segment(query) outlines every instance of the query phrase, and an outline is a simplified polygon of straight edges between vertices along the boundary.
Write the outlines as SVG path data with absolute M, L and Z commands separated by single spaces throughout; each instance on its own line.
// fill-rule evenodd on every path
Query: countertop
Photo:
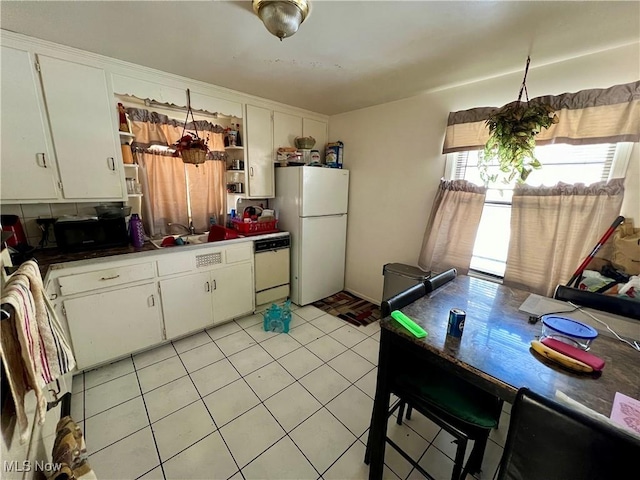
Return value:
M 51 268 L 55 269 L 82 265 L 90 263 L 100 263 L 114 260 L 114 256 L 133 256 L 140 257 L 163 254 L 174 252 L 214 247 L 223 247 L 239 243 L 250 242 L 257 240 L 287 236 L 289 232 L 278 232 L 269 234 L 240 237 L 234 239 L 198 244 L 160 248 L 155 247 L 150 241 L 146 241 L 142 248 L 135 248 L 131 245 L 120 247 L 108 248 L 75 252 L 65 252 L 57 248 L 40 249 L 34 252 L 34 256 L 40 267 L 41 274 L 43 279 Z

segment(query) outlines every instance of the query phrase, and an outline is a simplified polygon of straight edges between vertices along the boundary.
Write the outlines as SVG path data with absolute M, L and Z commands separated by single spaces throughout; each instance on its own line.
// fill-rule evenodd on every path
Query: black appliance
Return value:
M 58 247 L 63 250 L 68 251 L 74 251 L 101 248 L 105 248 L 121 246 L 126 246 L 129 242 L 126 221 L 124 217 L 116 218 L 103 218 L 89 217 L 85 218 L 71 217 L 58 219 L 54 224 L 54 231 Z

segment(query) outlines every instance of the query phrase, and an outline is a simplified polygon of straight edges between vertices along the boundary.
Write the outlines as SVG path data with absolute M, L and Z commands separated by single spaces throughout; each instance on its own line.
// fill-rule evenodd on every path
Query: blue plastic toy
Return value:
M 288 333 L 291 319 L 291 312 L 290 307 L 291 301 L 289 299 L 281 306 L 273 304 L 263 312 L 264 321 L 263 324 L 265 331 L 269 331 L 283 333 Z

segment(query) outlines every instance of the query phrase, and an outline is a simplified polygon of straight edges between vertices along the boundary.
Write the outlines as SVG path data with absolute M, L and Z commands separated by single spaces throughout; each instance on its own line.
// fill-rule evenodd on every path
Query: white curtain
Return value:
M 164 115 L 146 110 L 129 108 L 127 112 L 131 119 L 135 139 L 132 144 L 139 167 L 139 174 L 143 195 L 142 209 L 145 231 L 152 236 L 183 232 L 179 230 L 169 230 L 166 225 L 170 222 L 188 224 L 189 214 L 197 231 L 203 232 L 209 229 L 209 217 L 215 217 L 217 223 L 224 223 L 226 212 L 226 169 L 223 128 L 205 121 L 190 122 L 186 126 L 186 131 L 197 131 L 201 138 L 205 139 L 210 150 L 207 161 L 197 166 L 184 163 L 180 157 L 174 157 L 165 152 L 155 151 L 149 147 L 156 145 L 171 146 L 181 138 L 185 129 L 185 124 Z M 190 199 L 190 213 L 187 199 L 187 194 Z
M 486 193 L 486 189 L 475 185 L 465 180 L 459 180 L 447 181 L 442 179 L 439 186 L 427 226 L 419 258 L 418 265 L 424 270 L 438 273 L 451 268 L 456 268 L 459 274 L 467 274 L 469 269 L 478 227 L 482 213 Z
M 553 187 L 533 187 L 518 185 L 514 191 L 511 218 L 511 235 L 504 279 L 505 284 L 546 296 L 552 296 L 557 284 L 566 284 L 572 275 L 620 213 L 624 191 L 624 179 L 615 179 L 608 182 L 600 182 L 587 186 L 582 184 L 570 185 L 561 183 Z M 600 252 L 606 259 L 608 244 Z

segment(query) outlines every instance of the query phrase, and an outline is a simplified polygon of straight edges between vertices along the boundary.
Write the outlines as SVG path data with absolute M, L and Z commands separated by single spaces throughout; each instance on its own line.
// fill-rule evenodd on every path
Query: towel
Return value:
M 38 265 L 35 261 L 31 260 L 22 264 L 14 275 L 23 275 L 28 279 L 35 306 L 36 320 L 43 350 L 43 377 L 46 385 L 72 370 L 75 366 L 75 361 L 70 347 L 58 318 L 46 294 Z
M 29 437 L 28 421 L 24 407 L 24 400 L 28 390 L 34 390 L 36 398 L 36 419 L 41 426 L 46 416 L 47 402 L 43 389 L 48 384 L 75 368 L 75 360 L 60 324 L 51 305 L 46 296 L 37 264 L 32 260 L 23 264 L 7 281 L 2 293 L 1 303 L 12 307 L 10 319 L 2 321 L 2 336 L 0 340 L 1 354 L 14 402 L 21 443 L 25 443 Z

